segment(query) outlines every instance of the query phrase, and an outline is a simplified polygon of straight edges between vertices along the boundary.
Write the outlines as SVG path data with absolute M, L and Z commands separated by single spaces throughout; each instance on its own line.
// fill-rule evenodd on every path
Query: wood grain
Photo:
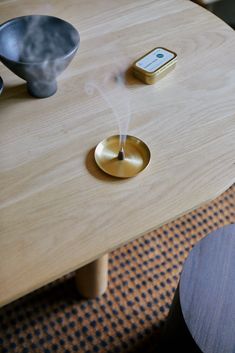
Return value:
M 218 196 L 234 182 L 235 118 L 235 41 L 234 32 L 220 20 L 197 5 L 185 0 L 127 0 L 49 1 L 40 0 L 36 1 L 5 1 L 0 4 L 0 22 L 13 17 L 35 13 L 54 15 L 69 21 L 81 32 L 81 47 L 71 64 L 60 77 L 58 93 L 49 99 L 39 100 L 28 97 L 24 82 L 1 65 L 1 75 L 5 83 L 5 89 L 0 99 L 0 228 L 0 305 L 5 304 L 69 272 L 87 264 L 118 247 Z M 126 70 L 136 59 L 157 46 L 164 46 L 178 53 L 178 60 L 176 69 L 156 85 L 148 86 L 127 75 L 126 89 L 131 101 L 131 119 L 129 134 L 139 137 L 150 147 L 152 157 L 150 167 L 136 178 L 120 181 L 104 175 L 94 164 L 92 149 L 106 137 L 119 132 L 112 112 L 103 99 L 97 94 L 91 97 L 84 92 L 84 84 L 91 79 L 102 79 L 103 72 L 109 72 L 114 65 L 114 59 L 122 70 Z
M 230 225 L 212 233 L 201 241 L 194 247 L 186 261 L 181 276 L 179 290 L 179 294 L 182 312 L 186 324 L 192 336 L 197 344 L 204 353 L 219 353 L 223 352 L 230 353 L 234 353 L 235 349 L 235 338 L 234 334 L 235 330 L 235 225 Z

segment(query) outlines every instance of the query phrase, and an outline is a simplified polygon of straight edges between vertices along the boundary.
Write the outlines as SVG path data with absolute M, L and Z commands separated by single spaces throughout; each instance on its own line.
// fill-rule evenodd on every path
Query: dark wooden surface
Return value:
M 158 345 L 157 353 L 169 353 L 178 352 L 185 353 L 183 352 L 190 353 L 202 353 L 202 352 L 197 345 L 192 337 L 191 333 L 190 333 L 186 324 L 183 317 L 179 299 L 179 286 L 178 286 L 175 293 L 168 317 L 164 326 L 161 333 L 161 339 Z
M 235 353 L 235 225 L 229 225 L 214 232 L 207 236 L 194 247 L 186 261 L 181 276 L 179 287 L 179 294 L 182 313 L 185 322 L 193 338 L 200 349 L 205 353 Z

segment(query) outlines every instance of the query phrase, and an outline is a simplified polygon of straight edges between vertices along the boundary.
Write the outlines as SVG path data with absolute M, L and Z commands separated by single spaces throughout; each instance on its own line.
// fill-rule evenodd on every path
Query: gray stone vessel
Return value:
M 31 15 L 29 16 L 24 16 L 12 19 L 0 25 L 0 59 L 4 65 L 8 67 L 13 72 L 27 82 L 27 87 L 30 94 L 35 97 L 42 98 L 48 97 L 54 94 L 57 89 L 57 84 L 56 79 L 59 74 L 62 73 L 72 60 L 80 44 L 80 37 L 78 31 L 69 23 L 59 18 L 41 15 Z
M 0 78 L 0 95 L 1 95 L 3 88 L 3 81 L 1 77 Z

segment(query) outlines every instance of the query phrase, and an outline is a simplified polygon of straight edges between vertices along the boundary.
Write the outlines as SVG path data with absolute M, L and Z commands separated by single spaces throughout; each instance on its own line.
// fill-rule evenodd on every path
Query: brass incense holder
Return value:
M 150 161 L 150 151 L 147 145 L 142 141 L 136 137 L 127 135 L 126 140 L 124 145 L 120 144 L 120 135 L 115 135 L 110 137 L 109 137 L 98 144 L 95 150 L 95 159 L 98 166 L 106 173 L 113 176 L 120 178 L 127 178 L 135 176 L 145 169 L 148 165 Z

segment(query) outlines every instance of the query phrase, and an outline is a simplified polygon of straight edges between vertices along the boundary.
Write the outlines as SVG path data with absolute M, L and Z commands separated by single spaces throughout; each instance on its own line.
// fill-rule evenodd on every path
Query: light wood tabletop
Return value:
M 0 1 L 0 22 L 22 15 L 35 14 L 46 14 L 60 17 L 70 22 L 79 30 L 81 37 L 80 49 L 69 66 L 59 78 L 57 94 L 47 99 L 37 99 L 29 96 L 24 82 L 1 64 L 0 70 L 5 86 L 0 101 L 0 304 L 4 305 L 70 272 L 99 259 L 107 259 L 107 253 L 216 197 L 234 183 L 235 177 L 235 32 L 223 22 L 201 7 L 187 0 L 99 0 L 10 1 Z M 150 147 L 151 161 L 147 169 L 136 177 L 122 180 L 107 176 L 96 165 L 93 157 L 94 147 L 105 138 L 119 132 L 111 109 L 99 94 L 88 96 L 83 88 L 89 79 L 96 79 L 104 72 L 108 72 L 115 63 L 125 71 L 135 60 L 157 46 L 162 46 L 178 53 L 178 61 L 175 69 L 155 85 L 146 85 L 128 74 L 125 88 L 130 98 L 131 116 L 128 133 L 141 139 Z

